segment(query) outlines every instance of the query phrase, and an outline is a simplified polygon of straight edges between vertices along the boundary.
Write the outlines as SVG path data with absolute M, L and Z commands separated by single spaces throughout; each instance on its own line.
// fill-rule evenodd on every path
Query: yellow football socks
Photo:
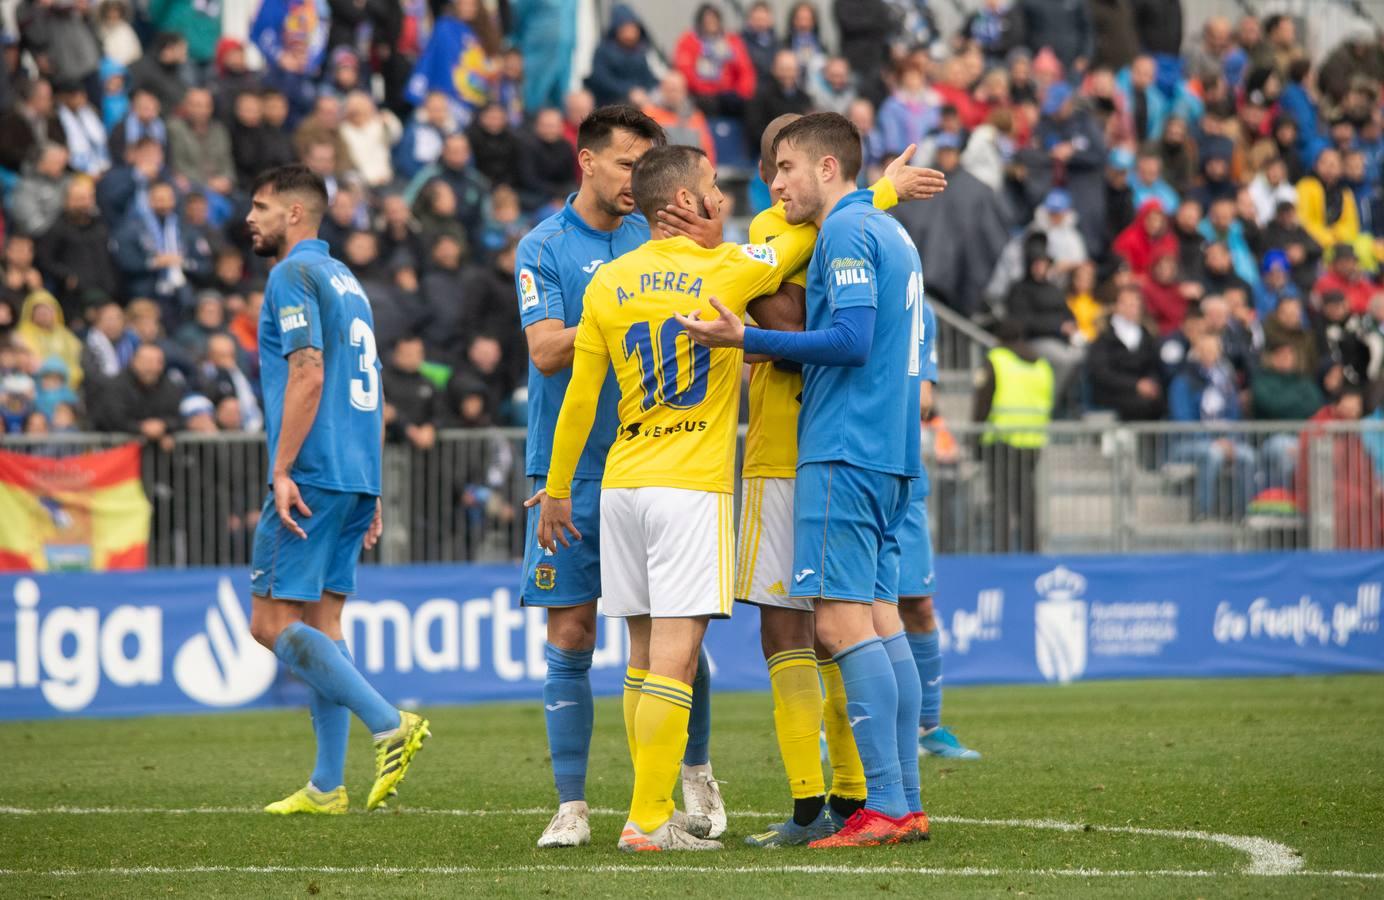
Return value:
M 832 767 L 832 782 L 829 793 L 842 798 L 864 800 L 867 795 L 865 774 L 849 721 L 845 688 L 838 664 L 833 661 L 817 660 L 824 691 L 823 716 L 829 756 Z
M 767 660 L 774 707 L 775 732 L 793 798 L 798 799 L 821 796 L 825 791 L 819 747 L 819 733 L 822 725 L 823 707 L 823 694 L 814 652 L 810 649 L 794 649 L 775 654 Z
M 624 683 L 623 696 L 623 715 L 631 761 L 635 764 L 637 757 L 637 747 L 635 726 L 636 714 L 639 704 L 643 685 L 648 673 L 646 669 L 627 667 Z
M 655 830 L 670 818 L 674 809 L 673 790 L 679 776 L 686 744 L 692 697 L 691 685 L 666 676 L 650 674 L 644 680 L 635 718 L 636 744 L 634 789 L 629 818 L 646 834 Z

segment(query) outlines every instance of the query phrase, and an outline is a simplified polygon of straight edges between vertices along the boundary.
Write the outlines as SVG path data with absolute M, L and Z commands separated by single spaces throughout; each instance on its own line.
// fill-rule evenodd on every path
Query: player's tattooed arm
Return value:
M 720 207 L 708 196 L 703 198 L 705 216 L 671 204 L 656 213 L 659 227 L 670 236 L 683 236 L 708 249 L 716 247 L 723 243 L 723 217 Z
M 288 355 L 289 374 L 284 393 L 282 419 L 272 480 L 276 511 L 284 527 L 300 538 L 306 538 L 306 533 L 293 518 L 293 511 L 305 517 L 312 515 L 291 475 L 293 466 L 314 422 L 320 404 L 324 375 L 322 350 L 307 346 Z

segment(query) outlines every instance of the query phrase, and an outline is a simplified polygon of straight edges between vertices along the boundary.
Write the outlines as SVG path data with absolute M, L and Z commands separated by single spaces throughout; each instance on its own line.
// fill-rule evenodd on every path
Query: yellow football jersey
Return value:
M 795 478 L 797 457 L 797 423 L 801 407 L 802 377 L 800 372 L 785 372 L 768 363 L 756 363 L 751 368 L 748 423 L 742 477 Z M 807 227 L 817 231 L 813 224 L 794 226 L 787 222 L 782 201 L 759 213 L 752 221 L 749 234 L 752 243 L 771 244 L 787 229 Z M 882 179 L 872 187 L 875 207 L 888 210 L 898 203 L 898 197 L 889 179 Z M 783 280 L 806 287 L 808 261 L 802 267 Z
M 673 316 L 700 310 L 704 318 L 716 316 L 708 301 L 713 296 L 741 317 L 750 301 L 776 290 L 785 277 L 807 265 L 816 237 L 816 228 L 809 225 L 788 228 L 771 244 L 724 244 L 708 250 L 683 237 L 653 240 L 601 267 L 587 287 L 575 343 L 578 353 L 598 357 L 601 368 L 613 363 L 620 389 L 619 430 L 607 458 L 603 486 L 613 488 L 660 486 L 729 493 L 733 490 L 735 445 L 743 351 L 729 348 L 710 349 L 694 344 Z M 557 497 L 581 447 L 572 448 L 560 414 L 549 477 L 550 493 Z

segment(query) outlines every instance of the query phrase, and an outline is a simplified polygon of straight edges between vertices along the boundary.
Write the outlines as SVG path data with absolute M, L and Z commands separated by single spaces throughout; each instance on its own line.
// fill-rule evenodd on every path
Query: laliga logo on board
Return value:
M 1042 600 L 1035 605 L 1035 651 L 1038 668 L 1046 680 L 1067 683 L 1084 674 L 1087 662 L 1087 602 L 1081 598 L 1088 585 L 1084 577 L 1062 566 L 1035 579 L 1035 587 Z
M 278 664 L 275 655 L 258 644 L 251 635 L 248 622 L 229 578 L 224 576 L 218 581 L 217 602 L 206 610 L 205 633 L 197 633 L 180 647 L 173 661 L 173 675 L 178 686 L 187 696 L 205 705 L 219 707 L 238 706 L 255 700 L 269 688 L 277 674 Z

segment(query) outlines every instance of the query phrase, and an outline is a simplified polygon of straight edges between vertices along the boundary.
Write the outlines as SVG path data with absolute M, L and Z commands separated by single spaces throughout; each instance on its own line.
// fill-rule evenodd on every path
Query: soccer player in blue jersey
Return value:
M 317 762 L 306 787 L 265 808 L 270 813 L 344 814 L 349 806 L 343 777 L 350 713 L 355 713 L 375 735 L 376 775 L 366 809 L 379 808 L 397 789 L 428 732 L 428 720 L 388 704 L 353 665 L 341 632 L 341 615 L 346 597 L 355 591 L 356 564 L 362 547 L 376 544 L 382 531 L 380 496 L 382 424 L 380 376 L 370 303 L 349 268 L 332 258 L 317 234 L 328 200 L 322 178 L 300 164 L 267 171 L 256 182 L 247 222 L 255 254 L 274 259 L 258 327 L 271 481 L 256 532 L 252 560 L 252 635 L 312 689 L 311 716 L 317 743 Z
M 936 585 L 927 503 L 930 492 L 929 478 L 925 465 L 911 486 L 908 512 L 898 538 L 900 558 L 898 607 L 920 682 L 921 702 L 917 742 L 918 754 L 960 759 L 979 759 L 981 754 L 964 746 L 940 720 L 942 701 L 942 660 L 933 601 Z M 934 387 L 938 377 L 936 345 L 936 316 L 930 304 L 924 301 L 921 358 L 922 362 L 920 412 L 925 418 L 932 408 Z
M 634 164 L 649 148 L 665 143 L 663 129 L 633 106 L 619 105 L 598 108 L 582 122 L 578 132 L 578 161 L 582 171 L 582 185 L 561 210 L 536 226 L 518 245 L 516 287 L 530 358 L 526 471 L 537 493 L 546 483 L 556 421 L 571 374 L 576 330 L 587 285 L 600 266 L 650 240 L 650 225 L 637 211 L 630 182 Z M 573 521 L 585 539 L 548 552 L 537 540 L 538 506 L 529 510 L 521 604 L 547 609 L 546 673 L 543 694 L 549 748 L 560 808 L 538 840 L 539 848 L 589 844 L 590 834 L 585 786 L 594 711 L 589 676 L 596 636 L 596 601 L 600 594 L 599 499 L 607 452 L 617 430 L 618 384 L 611 373 L 602 388 L 591 436 L 577 464 L 571 489 Z M 725 830 L 725 811 L 709 762 L 710 710 L 709 667 L 703 652 L 693 684 L 693 703 L 682 777 L 686 813 L 710 818 L 712 838 Z M 719 215 L 709 206 L 696 240 L 711 248 L 721 241 Z M 627 671 L 625 697 L 640 696 L 642 673 Z
M 841 669 L 852 730 L 866 774 L 867 801 L 836 834 L 810 843 L 812 847 L 873 846 L 927 838 L 929 824 L 921 805 L 915 739 L 921 697 L 918 676 L 897 611 L 898 533 L 907 512 L 911 480 L 921 473 L 919 421 L 924 280 L 916 247 L 897 221 L 873 207 L 871 193 L 854 189 L 861 162 L 861 137 L 853 125 L 841 115 L 818 112 L 784 127 L 774 142 L 778 169 L 772 190 L 781 194 L 789 223 L 815 222 L 821 230 L 807 286 L 807 330 L 797 334 L 749 327 L 716 300 L 716 320 L 681 319 L 695 339 L 710 346 L 743 346 L 746 352 L 795 360 L 805 365 L 794 503 L 794 574 L 789 595 L 816 600 L 816 637 Z

